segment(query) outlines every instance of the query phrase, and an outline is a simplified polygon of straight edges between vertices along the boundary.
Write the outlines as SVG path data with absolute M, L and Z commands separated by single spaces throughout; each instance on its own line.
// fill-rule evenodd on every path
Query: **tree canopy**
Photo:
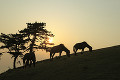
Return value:
M 7 34 L 1 33 L 0 38 L 0 42 L 4 44 L 0 46 L 0 49 L 5 49 L 5 48 L 9 50 L 5 53 L 7 53 L 11 54 L 14 58 L 14 60 L 13 67 L 16 68 L 15 64 L 16 62 L 17 57 L 21 55 L 23 55 L 23 53 L 27 52 L 32 53 L 33 51 L 33 49 L 45 49 L 45 51 L 48 47 L 46 46 L 52 44 L 48 42 L 49 37 L 54 37 L 54 36 L 51 32 L 46 29 L 45 30 L 46 23 L 40 23 L 34 22 L 36 23 L 27 23 L 27 28 L 22 29 L 24 30 L 19 30 L 19 33 L 13 34 Z M 6 52 L 2 52 L 1 54 L 0 52 L 0 56 L 1 55 Z

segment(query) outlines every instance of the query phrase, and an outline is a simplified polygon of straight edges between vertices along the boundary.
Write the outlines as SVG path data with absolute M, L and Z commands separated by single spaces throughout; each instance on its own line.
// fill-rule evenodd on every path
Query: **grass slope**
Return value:
M 0 75 L 0 80 L 120 80 L 120 46 L 116 46 L 112 47 L 95 50 L 92 53 L 88 52 L 84 52 L 84 54 L 82 55 L 79 53 L 78 52 L 78 56 L 71 55 L 71 57 L 69 58 L 65 56 L 64 56 L 59 59 L 56 58 L 52 61 L 47 60 L 41 61 L 36 63 L 36 67 L 35 68 L 33 67 L 29 68 L 29 67 L 26 69 L 21 69 L 23 68 L 9 70 L 6 72 Z

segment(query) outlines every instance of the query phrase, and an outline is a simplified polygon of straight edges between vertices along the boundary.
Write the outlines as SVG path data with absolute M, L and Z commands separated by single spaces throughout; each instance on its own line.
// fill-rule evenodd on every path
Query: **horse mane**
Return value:
M 64 44 L 59 44 L 59 46 L 64 46 Z
M 85 41 L 83 41 L 82 44 L 87 44 L 87 42 Z
M 87 46 L 85 47 L 87 47 L 91 46 L 86 42 L 85 41 L 81 43 Z
M 59 47 L 60 45 L 62 49 L 66 52 L 70 51 L 63 45 L 65 44 L 60 44 Z

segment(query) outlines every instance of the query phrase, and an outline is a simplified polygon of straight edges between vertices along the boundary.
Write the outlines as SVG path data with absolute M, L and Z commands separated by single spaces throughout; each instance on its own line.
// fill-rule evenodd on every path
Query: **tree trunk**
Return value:
M 34 36 L 31 42 L 30 47 L 30 53 L 34 52 L 33 51 L 33 47 L 36 39 L 36 34 L 32 35 Z
M 13 68 L 16 69 L 16 60 L 18 56 L 16 56 L 14 57 Z

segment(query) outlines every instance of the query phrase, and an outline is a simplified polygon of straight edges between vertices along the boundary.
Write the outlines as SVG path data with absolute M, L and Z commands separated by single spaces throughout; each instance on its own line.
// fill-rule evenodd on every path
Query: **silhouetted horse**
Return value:
M 85 42 L 80 43 L 76 43 L 73 48 L 73 50 L 76 56 L 76 53 L 78 49 L 82 49 L 82 50 L 81 54 L 84 50 L 84 48 L 88 47 L 86 48 L 89 48 L 89 51 L 92 52 L 92 47 L 89 45 L 84 41 Z
M 70 57 L 70 51 L 63 45 L 65 44 L 62 44 L 55 46 L 51 48 L 50 53 L 50 61 L 52 57 L 53 60 L 53 55 L 54 57 L 55 53 L 59 53 L 59 59 L 61 56 L 62 51 L 65 51 L 67 56 Z
M 35 66 L 36 58 L 34 52 L 31 53 L 26 53 L 23 58 L 23 69 L 25 66 L 25 69 L 28 64 L 31 68 L 32 61 L 35 68 Z

